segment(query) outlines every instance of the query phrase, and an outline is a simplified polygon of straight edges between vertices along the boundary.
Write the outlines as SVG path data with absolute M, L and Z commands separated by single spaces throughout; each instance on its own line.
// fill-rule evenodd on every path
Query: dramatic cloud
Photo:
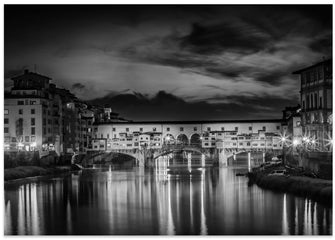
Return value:
M 282 108 L 288 105 L 296 105 L 299 101 L 299 79 L 290 73 L 296 70 L 332 56 L 332 5 L 259 5 L 159 6 L 124 6 L 120 5 L 98 6 L 5 6 L 5 84 L 19 66 L 27 66 L 31 68 L 36 64 L 41 74 L 50 76 L 57 85 L 71 89 L 80 98 L 84 99 L 120 97 L 112 104 L 122 114 L 144 119 L 155 118 L 151 115 L 173 111 L 173 117 L 187 118 L 188 114 L 196 119 L 196 111 L 200 112 L 204 118 L 212 116 L 237 118 L 242 116 L 240 111 L 249 116 L 261 117 L 280 116 Z M 141 99 L 148 105 L 140 108 L 122 108 L 122 100 L 125 105 L 130 101 L 124 96 L 132 96 L 132 100 Z M 178 104 L 164 105 L 166 96 L 178 99 Z M 61 19 L 58 12 L 62 12 Z

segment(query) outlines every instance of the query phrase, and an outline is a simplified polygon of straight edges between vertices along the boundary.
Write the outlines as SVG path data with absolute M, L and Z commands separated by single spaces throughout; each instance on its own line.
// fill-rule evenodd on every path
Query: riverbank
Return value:
M 14 180 L 23 178 L 39 176 L 51 175 L 55 174 L 59 174 L 71 171 L 71 166 L 63 166 L 49 167 L 29 166 L 19 166 L 21 167 L 9 168 L 4 170 L 4 180 L 6 181 L 10 180 Z
M 268 174 L 263 172 L 252 172 L 247 175 L 251 183 L 255 183 L 262 188 L 267 189 L 284 192 L 291 193 L 299 196 L 306 197 L 310 198 L 316 201 L 332 206 L 332 181 L 328 180 L 313 178 L 302 176 L 268 176 Z

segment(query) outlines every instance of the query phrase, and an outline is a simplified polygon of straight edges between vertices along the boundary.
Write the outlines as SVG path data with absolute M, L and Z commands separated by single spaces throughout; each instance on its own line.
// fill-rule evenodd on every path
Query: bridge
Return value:
M 259 149 L 241 148 L 202 148 L 201 145 L 179 144 L 170 144 L 168 145 L 164 145 L 160 148 L 154 148 L 144 147 L 133 149 L 116 149 L 109 151 L 105 151 L 93 152 L 85 158 L 81 164 L 100 162 L 103 158 L 107 162 L 112 160 L 114 154 L 119 154 L 129 156 L 135 160 L 137 166 L 143 166 L 154 167 L 162 165 L 172 166 L 177 165 L 173 159 L 171 164 L 172 154 L 178 153 L 182 153 L 182 158 L 187 160 L 187 165 L 192 167 L 196 165 L 201 166 L 217 165 L 221 167 L 226 167 L 229 165 L 228 158 L 234 158 L 235 160 L 237 154 L 248 152 L 248 161 L 251 162 L 251 152 L 263 152 L 263 163 L 265 160 L 265 153 L 270 152 L 280 155 L 281 151 L 264 148 Z M 202 158 L 196 163 L 191 160 L 192 154 L 196 154 Z

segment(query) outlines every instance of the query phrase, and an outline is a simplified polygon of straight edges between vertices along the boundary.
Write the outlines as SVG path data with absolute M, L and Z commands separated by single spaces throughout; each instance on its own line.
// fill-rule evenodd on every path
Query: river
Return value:
M 255 185 L 249 186 L 247 178 L 235 176 L 237 172 L 245 172 L 243 168 L 200 168 L 157 169 L 149 170 L 137 167 L 126 169 L 115 169 L 109 168 L 84 170 L 55 177 L 43 177 L 14 181 L 5 183 L 5 235 L 12 235 L 78 235 L 108 235 L 113 234 L 122 235 L 159 234 L 164 235 L 183 234 L 200 235 L 215 235 L 219 234 L 230 235 L 327 235 L 332 234 L 332 209 L 310 200 L 283 193 L 276 193 L 268 190 L 264 190 Z

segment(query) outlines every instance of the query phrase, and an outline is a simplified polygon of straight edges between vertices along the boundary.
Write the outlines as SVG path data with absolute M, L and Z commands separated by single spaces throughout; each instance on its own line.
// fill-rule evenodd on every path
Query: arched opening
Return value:
M 167 134 L 164 138 L 164 144 L 171 145 L 171 144 L 175 144 L 176 141 L 173 135 L 171 134 Z
M 178 134 L 177 140 L 177 144 L 183 145 L 187 145 L 189 144 L 188 137 L 184 134 L 180 134 L 179 136 Z
M 190 144 L 196 146 L 201 146 L 201 139 L 199 134 L 193 134 L 190 139 Z

